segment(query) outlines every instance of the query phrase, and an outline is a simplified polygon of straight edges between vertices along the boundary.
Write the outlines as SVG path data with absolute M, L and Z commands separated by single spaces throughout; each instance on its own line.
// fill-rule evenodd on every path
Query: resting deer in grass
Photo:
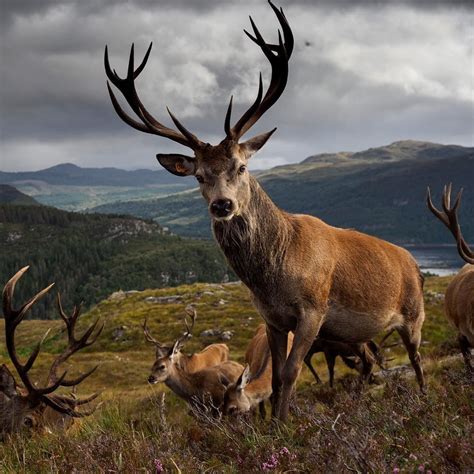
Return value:
M 196 372 L 205 368 L 217 365 L 228 360 L 229 350 L 227 344 L 217 343 L 208 345 L 200 352 L 189 355 L 184 354 L 181 352 L 187 339 L 191 337 L 195 322 L 197 313 L 195 309 L 191 306 L 185 307 L 185 320 L 186 332 L 177 341 L 177 348 L 176 359 L 182 369 L 186 372 L 191 373 Z M 158 372 L 164 368 L 166 360 L 172 353 L 174 345 L 168 346 L 161 343 L 152 336 L 145 320 L 143 326 L 143 328 L 146 340 L 154 345 L 156 349 L 156 358 L 152 369 L 152 373 Z M 187 317 L 191 318 L 191 325 L 188 324 Z
M 75 337 L 75 326 L 80 313 L 80 308 L 75 307 L 71 316 L 66 315 L 62 307 L 60 297 L 58 293 L 58 307 L 60 315 L 66 325 L 68 337 L 68 345 L 60 355 L 56 357 L 52 364 L 44 387 L 40 387 L 31 380 L 29 373 L 40 351 L 41 345 L 47 334 L 43 338 L 35 347 L 25 363 L 20 362 L 17 354 L 15 342 L 15 332 L 17 327 L 23 320 L 27 312 L 53 285 L 49 286 L 38 293 L 18 309 L 13 309 L 12 302 L 15 285 L 29 267 L 24 267 L 9 280 L 3 289 L 3 314 L 5 321 L 5 334 L 7 350 L 11 361 L 24 387 L 18 386 L 14 377 L 5 364 L 0 367 L 0 434 L 4 435 L 26 429 L 33 429 L 39 431 L 49 431 L 56 428 L 69 428 L 73 423 L 75 418 L 79 418 L 90 415 L 95 410 L 79 411 L 78 407 L 88 404 L 98 397 L 98 393 L 84 399 L 55 393 L 59 387 L 75 387 L 97 370 L 97 366 L 75 379 L 66 379 L 67 371 L 59 375 L 58 371 L 60 366 L 79 350 L 93 344 L 102 331 L 103 326 L 97 329 L 98 320 L 89 327 L 79 339 Z
M 237 381 L 227 387 L 224 398 L 223 413 L 229 415 L 246 412 L 253 410 L 258 406 L 262 418 L 265 418 L 265 401 L 271 398 L 272 392 L 272 370 L 271 355 L 266 332 L 266 326 L 262 323 L 258 327 L 247 349 L 245 356 L 246 365 L 244 370 Z M 293 336 L 290 332 L 288 339 L 288 345 L 287 352 L 290 352 L 293 340 Z
M 181 350 L 186 340 L 191 336 L 196 316 L 195 310 L 188 307 L 186 312 L 192 319 L 192 324 L 190 328 L 185 317 L 186 332 L 179 338 L 175 342 L 171 348 L 165 348 L 151 335 L 145 320 L 143 327 L 146 340 L 155 344 L 157 349 L 156 360 L 152 367 L 148 382 L 152 384 L 163 382 L 176 394 L 192 405 L 204 405 L 216 410 L 222 405 L 225 389 L 228 384 L 234 382 L 239 376 L 243 368 L 240 364 L 227 360 L 229 351 L 225 344 L 212 344 L 199 353 L 189 356 L 182 355 Z
M 276 129 L 240 142 L 242 137 L 279 98 L 287 84 L 288 66 L 294 43 L 292 32 L 283 11 L 269 2 L 279 21 L 282 31 L 276 44 L 267 44 L 251 19 L 254 36 L 246 32 L 250 39 L 260 47 L 272 66 L 270 85 L 264 95 L 261 75 L 256 100 L 235 124 L 231 126 L 232 98 L 225 119 L 226 136 L 217 146 L 202 142 L 169 112 L 177 130 L 168 128 L 151 115 L 138 97 L 134 81 L 144 68 L 150 52 L 150 46 L 141 64 L 135 69 L 133 44 L 130 55 L 127 75 L 123 80 L 111 69 L 106 48 L 104 61 L 108 78 L 120 91 L 140 121 L 131 117 L 121 108 L 109 83 L 108 88 L 114 108 L 122 120 L 139 131 L 168 138 L 193 150 L 193 157 L 177 154 L 158 154 L 157 159 L 162 166 L 174 175 L 196 177 L 202 194 L 209 206 L 214 236 L 234 271 L 250 290 L 254 304 L 266 323 L 272 357 L 273 415 L 282 420 L 287 420 L 290 397 L 305 357 L 318 334 L 327 339 L 355 343 L 367 342 L 387 329 L 396 328 L 406 347 L 420 386 L 424 390 L 424 379 L 418 351 L 424 317 L 423 280 L 416 262 L 406 250 L 379 239 L 351 230 L 335 228 L 312 216 L 286 213 L 278 208 L 247 170 L 248 161 L 266 142 Z M 294 341 L 290 355 L 286 354 L 289 331 L 294 332 Z
M 458 194 L 451 208 L 451 185 L 444 187 L 442 203 L 442 211 L 437 209 L 433 204 L 431 197 L 430 189 L 428 187 L 427 203 L 429 208 L 437 218 L 443 222 L 453 235 L 456 241 L 459 254 L 467 263 L 453 279 L 448 286 L 445 296 L 445 309 L 446 315 L 451 324 L 457 328 L 459 345 L 468 371 L 472 374 L 474 370 L 471 360 L 471 348 L 474 348 L 474 251 L 470 249 L 462 234 L 458 219 L 457 212 L 461 203 L 462 189 Z

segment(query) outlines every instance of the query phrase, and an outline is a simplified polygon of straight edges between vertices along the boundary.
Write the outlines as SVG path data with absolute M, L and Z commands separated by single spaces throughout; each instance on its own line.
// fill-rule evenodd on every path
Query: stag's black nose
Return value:
M 233 207 L 233 204 L 231 200 L 225 199 L 219 199 L 212 202 L 210 207 L 211 209 L 212 214 L 216 216 L 217 217 L 225 217 L 229 215 L 232 211 Z
M 156 378 L 152 375 L 150 375 L 148 379 L 148 383 L 153 384 L 157 383 L 156 382 Z

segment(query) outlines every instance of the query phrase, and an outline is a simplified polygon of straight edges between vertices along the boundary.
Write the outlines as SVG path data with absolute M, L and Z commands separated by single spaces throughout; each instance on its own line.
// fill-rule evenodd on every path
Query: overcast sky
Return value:
M 223 138 L 224 115 L 230 95 L 234 94 L 234 119 L 255 99 L 260 69 L 268 85 L 269 67 L 261 51 L 242 32 L 249 27 L 248 14 L 252 15 L 267 41 L 276 42 L 277 20 L 265 0 L 230 1 L 216 0 L 0 0 L 1 52 L 0 104 L 1 120 L 0 169 L 5 171 L 42 169 L 65 161 L 89 167 L 156 168 L 155 154 L 172 151 L 188 154 L 188 149 L 166 139 L 138 132 L 124 124 L 115 114 L 106 91 L 103 57 L 104 44 L 109 44 L 112 65 L 124 76 L 130 44 L 135 41 L 136 58 L 141 58 L 151 40 L 154 45 L 148 64 L 136 84 L 143 102 L 155 116 L 170 125 L 166 105 L 201 139 L 215 144 Z M 406 138 L 473 146 L 474 34 L 474 9 L 461 1 L 298 1 L 280 0 L 294 33 L 296 44 L 291 60 L 288 86 L 277 104 L 264 115 L 248 136 L 277 127 L 277 131 L 253 162 L 254 169 L 301 160 L 312 154 L 331 151 L 356 151 Z

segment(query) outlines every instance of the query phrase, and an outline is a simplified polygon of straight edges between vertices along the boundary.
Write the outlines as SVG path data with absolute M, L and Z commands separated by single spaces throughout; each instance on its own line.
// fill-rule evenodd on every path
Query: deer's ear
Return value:
M 175 175 L 180 176 L 187 176 L 195 174 L 196 163 L 196 159 L 185 155 L 177 154 L 157 154 L 156 157 L 159 162 L 166 170 Z
M 250 369 L 248 363 L 241 375 L 237 381 L 236 386 L 237 386 L 237 390 L 241 391 L 242 390 L 246 387 L 250 379 Z
M 13 376 L 7 367 L 3 364 L 0 368 L 0 392 L 5 394 L 7 397 L 11 398 L 17 394 L 16 388 L 16 384 L 15 380 Z
M 240 144 L 241 149 L 243 149 L 248 159 L 249 158 L 264 146 L 267 141 L 276 130 L 276 128 L 268 132 L 261 134 L 249 139 L 245 142 Z

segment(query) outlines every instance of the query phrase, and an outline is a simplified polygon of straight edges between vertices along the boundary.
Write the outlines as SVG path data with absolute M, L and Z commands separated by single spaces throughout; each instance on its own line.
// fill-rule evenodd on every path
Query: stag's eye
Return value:
M 203 179 L 202 175 L 195 175 L 196 180 L 200 183 L 204 183 L 204 177 Z
M 241 165 L 238 172 L 240 173 L 238 174 L 243 174 L 246 170 L 247 169 L 246 165 L 242 165 L 242 167 Z
M 165 365 L 160 365 L 158 368 L 158 370 L 165 370 Z
M 31 428 L 33 425 L 33 421 L 31 417 L 25 417 L 23 421 L 24 426 Z

